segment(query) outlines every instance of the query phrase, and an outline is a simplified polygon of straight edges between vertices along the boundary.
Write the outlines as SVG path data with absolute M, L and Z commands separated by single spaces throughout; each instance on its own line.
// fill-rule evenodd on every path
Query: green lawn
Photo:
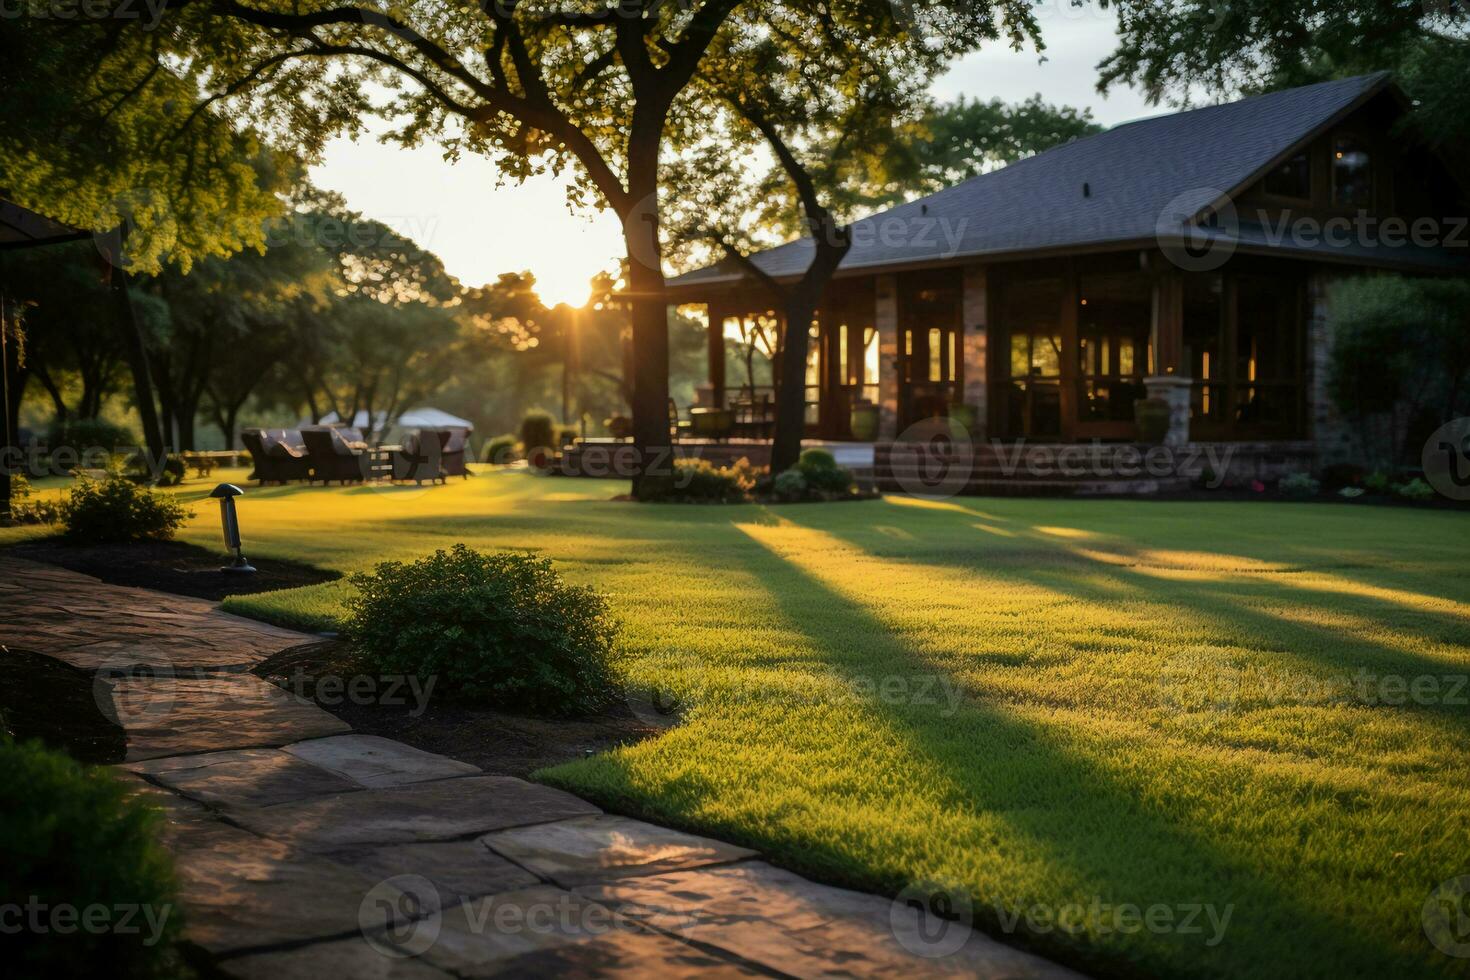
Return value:
M 1176 976 L 1368 976 L 1470 973 L 1470 960 L 1440 954 L 1425 937 L 1420 913 L 1436 885 L 1470 869 L 1470 591 L 1470 514 L 1343 505 L 889 498 L 866 503 L 778 507 L 649 506 L 607 501 L 622 485 L 502 472 L 435 489 L 250 489 L 239 508 L 250 558 L 291 557 L 346 570 L 463 541 L 478 547 L 530 549 L 552 556 L 571 579 L 606 590 L 623 621 L 634 681 L 676 692 L 689 707 L 683 724 L 657 740 L 539 774 L 609 807 L 749 844 L 814 877 L 892 893 L 917 880 L 964 888 L 983 923 L 1088 971 Z M 350 598 L 349 586 L 333 584 L 230 601 L 230 609 L 282 623 L 325 626 Z M 1201 904 L 1190 932 L 1116 918 L 1121 904 L 1166 907 L 1176 923 Z M 204 500 L 183 538 L 218 546 L 214 502 Z M 1074 928 L 1048 928 L 1048 913 Z

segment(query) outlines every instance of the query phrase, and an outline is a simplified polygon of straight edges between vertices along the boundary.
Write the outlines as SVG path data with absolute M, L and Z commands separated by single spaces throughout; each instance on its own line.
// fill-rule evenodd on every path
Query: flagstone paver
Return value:
M 38 563 L 0 557 L 0 643 L 40 652 L 88 670 L 106 668 L 119 671 L 140 665 L 158 670 L 196 668 L 245 669 L 282 650 L 305 642 L 298 633 L 224 613 L 212 602 L 136 588 L 108 585 L 92 577 Z
M 601 815 L 495 832 L 480 838 L 490 848 L 562 886 L 569 887 L 620 877 L 656 874 L 754 857 L 756 851 L 618 816 Z
M 822 885 L 764 863 L 750 850 L 612 815 L 568 793 L 518 779 L 484 775 L 475 767 L 377 737 L 360 735 L 315 706 L 242 671 L 270 654 L 313 638 L 228 617 L 204 602 L 104 584 L 75 573 L 0 557 L 0 640 L 97 671 L 98 702 L 125 726 L 128 760 L 113 769 L 126 785 L 163 810 L 162 840 L 175 854 L 187 941 L 215 956 L 214 971 L 243 980 L 439 980 L 487 977 L 965 976 L 1073 978 L 1071 971 L 944 921 L 915 920 L 922 912 L 886 898 Z
M 226 807 L 272 805 L 325 794 L 353 791 L 362 788 L 359 783 L 319 768 L 278 749 L 245 749 L 159 759 L 127 765 L 132 770 L 152 777 L 154 781 L 203 803 Z
M 197 676 L 122 676 L 112 682 L 112 699 L 115 719 L 124 729 L 128 742 L 127 762 L 180 754 L 262 746 L 278 746 L 310 738 L 350 732 L 350 726 L 311 703 L 250 674 L 205 674 Z
M 566 792 L 507 776 L 466 776 L 460 778 L 363 791 L 345 796 L 329 796 L 257 809 L 231 811 L 231 819 L 250 830 L 309 851 L 339 850 L 355 845 L 452 839 L 507 827 L 599 813 L 598 808 Z
M 763 862 L 749 861 L 738 864 L 650 877 L 630 878 L 573 889 L 578 894 L 622 910 L 629 916 L 686 940 L 713 945 L 775 970 L 802 977 L 855 976 L 1002 976 L 1010 978 L 1076 976 L 1052 963 L 1007 946 L 965 926 L 932 917 L 916 922 L 917 910 L 882 897 L 816 883 Z
M 415 892 L 426 911 L 452 907 L 462 901 L 527 887 L 541 883 L 537 875 L 493 852 L 478 840 L 462 840 L 381 845 L 329 852 L 326 856 L 377 881 L 408 875 L 421 876 L 430 885 Z
M 353 780 L 366 787 L 378 788 L 463 775 L 481 774 L 479 767 L 420 750 L 390 739 L 372 735 L 350 734 L 312 740 L 284 746 L 285 751 L 321 768 Z

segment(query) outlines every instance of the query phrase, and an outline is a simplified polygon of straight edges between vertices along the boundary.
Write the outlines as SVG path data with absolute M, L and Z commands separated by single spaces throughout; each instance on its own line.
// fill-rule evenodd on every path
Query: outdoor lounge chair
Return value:
M 334 480 L 344 483 L 351 482 L 362 482 L 366 477 L 369 467 L 369 458 L 367 452 L 350 447 L 338 432 L 326 428 L 309 428 L 301 431 L 312 467 L 312 480 L 321 480 L 324 485 Z
M 445 476 L 457 475 L 466 479 L 469 474 L 466 463 L 466 453 L 468 446 L 468 430 L 462 427 L 452 427 L 438 431 L 448 432 L 448 437 L 442 449 L 441 467 Z
M 452 434 L 447 430 L 426 430 L 409 435 L 404 441 L 402 448 L 394 452 L 392 460 L 392 480 L 413 480 L 421 485 L 425 480 L 445 482 L 446 478 L 444 466 L 445 450 Z
M 242 434 L 242 440 L 251 457 L 254 468 L 251 477 L 260 483 L 277 482 L 284 484 L 291 481 L 311 478 L 311 462 L 304 451 L 261 430 L 244 430 Z

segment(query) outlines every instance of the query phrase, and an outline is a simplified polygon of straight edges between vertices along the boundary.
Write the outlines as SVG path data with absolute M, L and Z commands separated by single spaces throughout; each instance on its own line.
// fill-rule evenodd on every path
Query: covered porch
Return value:
M 1307 437 L 1313 378 L 1308 355 L 1310 267 L 1303 263 L 1236 256 L 1219 269 L 1184 271 L 1155 249 L 848 275 L 833 281 L 812 325 L 806 380 L 807 436 L 831 442 L 903 440 L 924 421 L 947 416 L 963 423 L 974 440 L 1137 442 L 1134 405 L 1145 397 L 1161 398 L 1172 406 L 1168 441 L 1291 441 Z M 673 296 L 680 305 L 701 307 L 708 319 L 708 376 L 693 405 L 683 408 L 683 435 L 697 439 L 765 438 L 774 411 L 773 363 L 787 328 L 765 294 L 739 282 Z M 723 424 L 701 429 L 702 417 Z

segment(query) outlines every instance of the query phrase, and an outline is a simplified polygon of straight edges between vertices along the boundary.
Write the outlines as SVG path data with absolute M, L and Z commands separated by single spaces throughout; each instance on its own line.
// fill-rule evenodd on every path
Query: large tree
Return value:
M 659 232 L 659 163 L 668 134 L 683 140 L 701 121 L 675 107 L 681 93 L 697 75 L 709 47 L 723 30 L 761 30 L 798 60 L 839 38 L 923 39 L 946 47 L 953 39 L 984 36 L 992 30 L 966 0 L 922 0 L 902 5 L 883 0 L 786 0 L 780 3 L 751 0 L 508 0 L 472 6 L 407 0 L 384 7 L 329 0 L 185 0 L 169 7 L 156 31 L 108 25 L 106 50 L 95 64 L 117 91 L 146 90 L 159 72 L 202 92 L 216 112 L 251 122 L 311 153 L 335 132 L 357 130 L 368 111 L 381 111 L 398 123 L 392 136 L 407 144 L 435 138 L 451 151 L 488 153 L 513 177 L 577 164 L 576 197 L 613 208 L 623 221 L 632 322 L 633 404 L 636 442 L 648 452 L 667 446 L 668 338 Z M 373 82 L 390 89 L 393 99 L 372 106 Z M 736 27 L 727 26 L 737 12 L 751 14 Z M 798 34 L 781 29 L 784 21 L 804 26 Z
M 682 199 L 681 233 L 686 237 L 706 235 L 773 298 L 785 321 L 776 366 L 777 409 L 771 468 L 777 473 L 796 463 L 805 426 L 805 382 L 813 317 L 831 279 L 851 245 L 849 225 L 843 219 L 859 188 L 887 187 L 936 170 L 935 163 L 916 157 L 903 140 L 923 123 L 927 86 L 952 58 L 987 40 L 1009 39 L 1014 46 L 1041 43 L 1030 3 L 985 0 L 967 5 L 973 19 L 967 29 L 929 37 L 913 30 L 888 37 L 833 29 L 816 10 L 757 5 L 737 11 L 732 20 L 738 28 L 716 41 L 709 56 L 709 68 L 691 88 L 691 101 L 726 124 L 671 167 L 670 196 Z M 779 222 L 782 212 L 799 214 L 799 228 L 812 243 L 812 258 L 795 282 L 777 281 L 747 257 L 752 239 L 740 226 L 752 210 L 764 210 L 768 219 Z M 739 192 L 753 149 L 762 144 L 775 162 L 772 175 L 759 185 L 759 204 Z M 781 42 L 782 38 L 816 36 L 823 41 L 808 51 Z M 934 155 L 941 168 L 966 155 L 967 145 Z
M 1232 95 L 1292 86 L 1384 69 L 1394 70 L 1418 103 L 1417 134 L 1431 142 L 1463 144 L 1470 138 L 1470 90 L 1463 82 L 1470 73 L 1470 4 L 1457 0 L 1253 0 L 1100 0 L 1101 5 L 1118 11 L 1119 45 L 1100 65 L 1100 91 L 1120 82 L 1137 84 L 1151 100 L 1185 103 L 1197 95 Z

